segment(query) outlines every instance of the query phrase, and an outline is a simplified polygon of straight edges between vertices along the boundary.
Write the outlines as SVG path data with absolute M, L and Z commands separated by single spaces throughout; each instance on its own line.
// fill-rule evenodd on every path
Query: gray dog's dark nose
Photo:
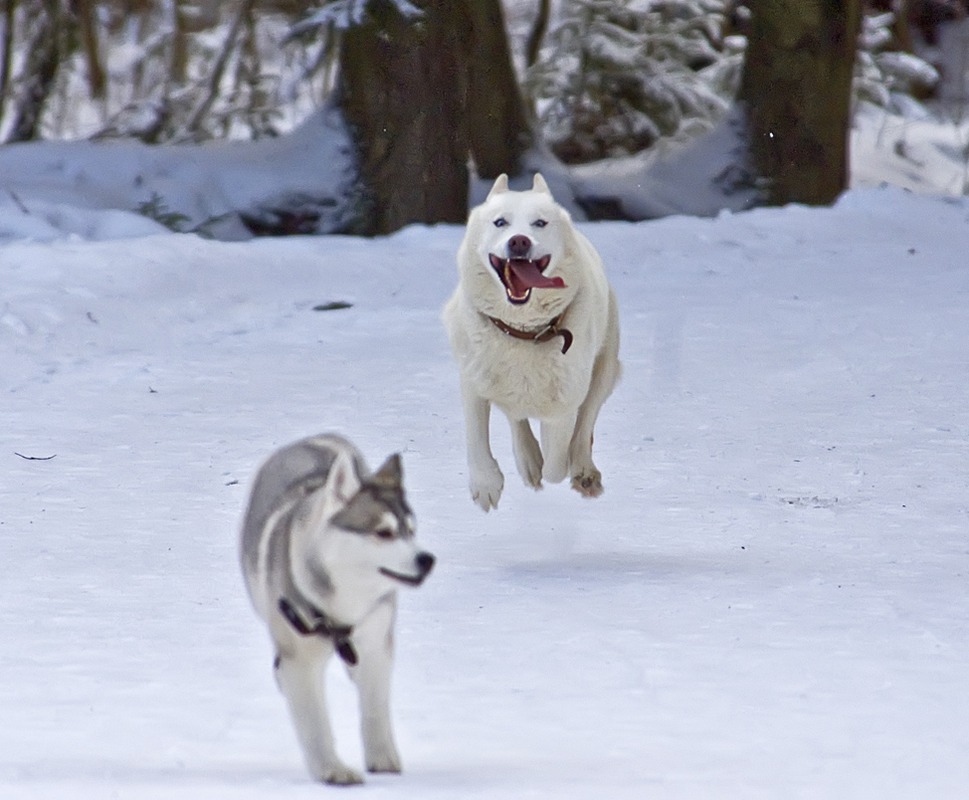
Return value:
M 426 575 L 430 572 L 434 565 L 436 560 L 434 556 L 430 553 L 425 551 L 420 551 L 416 557 L 416 564 L 422 575 Z
M 532 242 L 526 235 L 514 235 L 508 242 L 507 249 L 510 258 L 527 258 L 530 252 L 532 246 Z

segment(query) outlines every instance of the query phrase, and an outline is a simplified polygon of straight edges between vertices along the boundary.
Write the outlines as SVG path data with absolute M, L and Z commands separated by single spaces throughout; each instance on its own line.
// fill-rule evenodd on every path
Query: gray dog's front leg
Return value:
M 277 656 L 276 675 L 278 684 L 286 699 L 307 767 L 314 777 L 327 783 L 341 785 L 356 784 L 364 782 L 362 776 L 341 761 L 336 752 L 325 697 L 322 666 L 328 658 L 318 652 L 299 652 L 295 654 Z
M 360 698 L 361 728 L 366 766 L 369 772 L 400 773 L 401 761 L 394 739 L 390 709 L 390 694 L 394 644 L 393 630 L 396 614 L 396 595 L 389 595 L 377 607 L 354 631 L 353 639 L 358 655 L 358 664 L 350 670 L 350 674 L 357 686 Z

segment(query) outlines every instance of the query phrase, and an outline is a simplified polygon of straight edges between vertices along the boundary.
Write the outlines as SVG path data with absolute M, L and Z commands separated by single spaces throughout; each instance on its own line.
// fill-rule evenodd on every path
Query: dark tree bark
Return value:
M 349 126 L 357 147 L 359 194 L 356 221 L 348 232 L 369 235 L 386 234 L 410 223 L 463 222 L 466 216 L 470 158 L 479 176 L 491 179 L 504 171 L 514 176 L 521 171 L 521 157 L 534 140 L 511 60 L 500 0 L 410 0 L 423 13 L 418 17 L 406 17 L 387 0 L 374 0 L 364 24 L 347 29 L 342 40 L 335 102 Z
M 464 6 L 467 46 L 460 51 L 467 59 L 463 65 L 467 83 L 465 106 L 470 151 L 478 176 L 492 180 L 502 173 L 514 175 L 521 171 L 521 158 L 533 142 L 532 130 L 525 112 L 525 106 L 514 70 L 500 0 L 464 0 Z
M 107 78 L 101 60 L 98 30 L 97 10 L 94 0 L 75 0 L 74 7 L 75 14 L 80 31 L 81 44 L 87 68 L 87 76 L 90 94 L 92 98 L 101 99 L 105 97 Z
M 861 16 L 861 0 L 756 0 L 750 4 L 752 14 L 746 58 L 738 99 L 746 117 L 746 134 L 749 144 L 749 165 L 766 204 L 774 205 L 795 202 L 818 205 L 832 203 L 848 184 L 848 135 L 852 75 Z
M 7 97 L 13 63 L 13 33 L 17 3 L 16 0 L 7 0 L 3 12 L 3 26 L 2 39 L 0 39 L 0 120 L 3 119 L 5 105 Z
M 531 67 L 536 63 L 540 49 L 548 27 L 550 16 L 550 0 L 539 0 L 538 11 L 527 40 L 526 46 L 525 59 L 526 66 Z
M 466 163 L 468 150 L 462 111 L 463 64 L 457 53 L 458 5 L 454 0 L 423 0 L 418 4 L 424 13 L 418 20 L 405 17 L 388 3 L 371 3 L 371 12 L 365 22 L 346 31 L 341 48 L 339 79 L 336 100 L 357 144 L 360 203 L 352 233 L 380 236 L 412 223 L 459 222 L 465 219 L 468 178 Z

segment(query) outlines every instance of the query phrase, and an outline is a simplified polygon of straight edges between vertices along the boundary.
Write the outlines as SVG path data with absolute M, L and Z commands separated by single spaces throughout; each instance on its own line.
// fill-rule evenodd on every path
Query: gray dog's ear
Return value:
M 491 197 L 497 194 L 507 192 L 509 187 L 508 182 L 508 174 L 503 173 L 498 176 L 486 199 L 491 199 Z
M 532 190 L 551 194 L 550 190 L 543 176 L 539 173 L 534 173 Z
M 361 480 L 354 459 L 348 454 L 342 451 L 337 454 L 333 464 L 330 469 L 327 480 L 334 494 L 343 502 L 347 502 L 359 489 Z
M 395 489 L 400 487 L 402 483 L 402 461 L 399 453 L 395 453 L 388 457 L 376 472 L 370 477 L 369 482 L 384 488 Z

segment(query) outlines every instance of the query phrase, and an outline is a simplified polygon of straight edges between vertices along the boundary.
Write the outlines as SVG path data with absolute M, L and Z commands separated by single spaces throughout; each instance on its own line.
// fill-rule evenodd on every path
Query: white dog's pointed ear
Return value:
M 509 187 L 508 182 L 508 174 L 503 173 L 498 176 L 486 199 L 491 199 L 491 197 L 497 194 L 507 192 Z
M 543 176 L 539 172 L 534 174 L 532 190 L 551 194 L 550 190 Z

